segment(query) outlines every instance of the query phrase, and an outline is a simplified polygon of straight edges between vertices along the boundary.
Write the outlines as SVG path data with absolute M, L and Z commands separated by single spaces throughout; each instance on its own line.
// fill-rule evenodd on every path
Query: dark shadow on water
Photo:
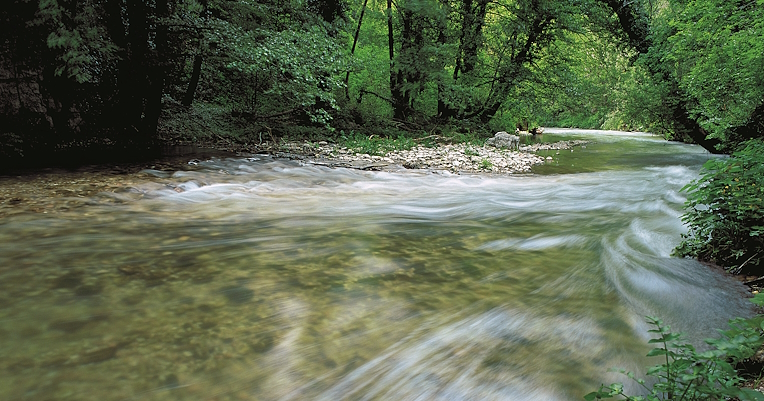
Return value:
M 147 168 L 161 169 L 166 168 L 179 169 L 193 159 L 207 159 L 213 157 L 236 157 L 234 153 L 214 149 L 202 148 L 192 145 L 171 145 L 147 149 L 80 149 L 55 152 L 49 152 L 29 157 L 8 158 L 0 161 L 0 176 L 8 176 L 31 175 L 42 173 L 49 173 L 53 170 L 60 169 L 70 171 L 97 171 L 112 170 L 115 174 L 135 172 Z

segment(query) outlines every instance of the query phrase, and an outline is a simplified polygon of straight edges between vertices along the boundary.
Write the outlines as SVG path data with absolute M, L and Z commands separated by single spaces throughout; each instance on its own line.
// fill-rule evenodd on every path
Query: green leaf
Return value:
M 645 355 L 648 357 L 659 356 L 663 356 L 667 354 L 667 350 L 662 348 L 655 348 L 651 350 Z
M 764 401 L 764 394 L 758 391 L 746 388 L 739 388 L 739 394 L 737 394 L 738 398 L 742 401 L 749 401 L 747 400 L 756 401 Z
M 764 306 L 764 293 L 756 293 L 753 298 L 750 299 L 750 301 L 757 305 L 762 306 Z M 761 323 L 764 324 L 764 322 Z

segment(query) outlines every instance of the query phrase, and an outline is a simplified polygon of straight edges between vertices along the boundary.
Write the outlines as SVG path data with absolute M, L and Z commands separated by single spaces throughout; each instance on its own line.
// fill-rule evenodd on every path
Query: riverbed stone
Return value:
M 280 152 L 276 156 L 301 161 L 307 164 L 338 168 L 350 168 L 362 170 L 389 171 L 399 171 L 403 169 L 410 169 L 460 173 L 482 174 L 486 173 L 504 175 L 508 174 L 529 173 L 534 165 L 546 163 L 546 158 L 532 153 L 539 150 L 560 149 L 568 149 L 588 143 L 584 141 L 564 141 L 553 143 L 518 146 L 514 145 L 515 141 L 519 144 L 519 137 L 500 131 L 497 136 L 504 142 L 499 141 L 499 146 L 495 146 L 497 137 L 491 138 L 494 145 L 477 146 L 473 144 L 439 144 L 435 146 L 427 146 L 419 145 L 407 150 L 393 150 L 382 156 L 359 153 L 355 150 L 327 143 L 313 146 L 309 157 L 292 153 L 304 148 L 299 144 L 294 144 L 281 148 L 289 152 Z M 504 143 L 511 146 L 500 146 Z
M 228 299 L 229 303 L 238 305 L 248 303 L 253 299 L 254 295 L 254 291 L 250 289 L 243 286 L 229 286 L 225 287 L 220 290 L 223 295 Z
M 493 146 L 499 148 L 504 148 L 515 149 L 519 147 L 519 136 L 513 135 L 503 131 L 496 133 L 493 138 L 489 138 L 486 142 L 486 146 Z

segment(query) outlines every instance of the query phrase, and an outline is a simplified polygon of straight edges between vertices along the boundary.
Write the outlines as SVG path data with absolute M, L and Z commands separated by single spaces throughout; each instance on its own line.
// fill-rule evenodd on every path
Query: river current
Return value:
M 594 141 L 584 148 L 539 153 L 555 159 L 526 176 L 462 175 L 424 171 L 378 172 L 329 168 L 263 156 L 206 159 L 177 171 L 143 170 L 124 191 L 98 193 L 61 214 L 15 213 L 0 220 L 0 400 L 578 400 L 604 382 L 629 380 L 608 370 L 619 367 L 639 373 L 649 364 L 645 316 L 656 316 L 697 343 L 725 327 L 727 319 L 752 313 L 738 283 L 693 261 L 669 256 L 685 229 L 680 219 L 685 195 L 679 190 L 698 175 L 701 164 L 711 156 L 698 147 L 665 142 L 652 135 L 559 130 L 544 140 L 583 139 Z

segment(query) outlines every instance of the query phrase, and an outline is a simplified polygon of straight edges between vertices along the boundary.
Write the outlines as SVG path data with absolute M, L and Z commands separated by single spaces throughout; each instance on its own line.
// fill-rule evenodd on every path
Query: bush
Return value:
M 719 264 L 734 273 L 744 273 L 760 275 L 763 266 L 761 262 L 764 255 L 764 183 L 764 143 L 760 140 L 753 140 L 746 143 L 744 148 L 727 159 L 713 159 L 705 163 L 701 177 L 683 188 L 689 194 L 682 219 L 689 227 L 689 231 L 674 252 L 680 256 L 689 256 Z
M 648 322 L 656 328 L 649 331 L 656 334 L 657 338 L 651 339 L 649 343 L 660 344 L 647 355 L 659 357 L 665 361 L 648 369 L 647 375 L 658 379 L 652 386 L 647 386 L 645 379 L 637 378 L 632 372 L 619 371 L 645 388 L 646 396 L 630 396 L 623 394 L 624 386 L 620 383 L 615 383 L 608 386 L 602 385 L 597 391 L 587 394 L 583 399 L 590 401 L 617 397 L 631 401 L 647 401 L 670 400 L 684 401 L 699 400 L 720 400 L 736 397 L 740 400 L 764 400 L 764 394 L 754 390 L 739 387 L 743 381 L 734 367 L 736 363 L 751 358 L 762 345 L 762 325 L 764 325 L 764 316 L 760 315 L 749 319 L 738 318 L 730 322 L 731 329 L 723 332 L 721 338 L 705 340 L 711 347 L 710 351 L 698 352 L 691 344 L 683 343 L 681 334 L 671 333 L 668 326 L 664 326 L 661 320 L 648 316 Z M 764 296 L 761 294 L 754 298 L 754 302 L 760 305 L 764 304 Z

